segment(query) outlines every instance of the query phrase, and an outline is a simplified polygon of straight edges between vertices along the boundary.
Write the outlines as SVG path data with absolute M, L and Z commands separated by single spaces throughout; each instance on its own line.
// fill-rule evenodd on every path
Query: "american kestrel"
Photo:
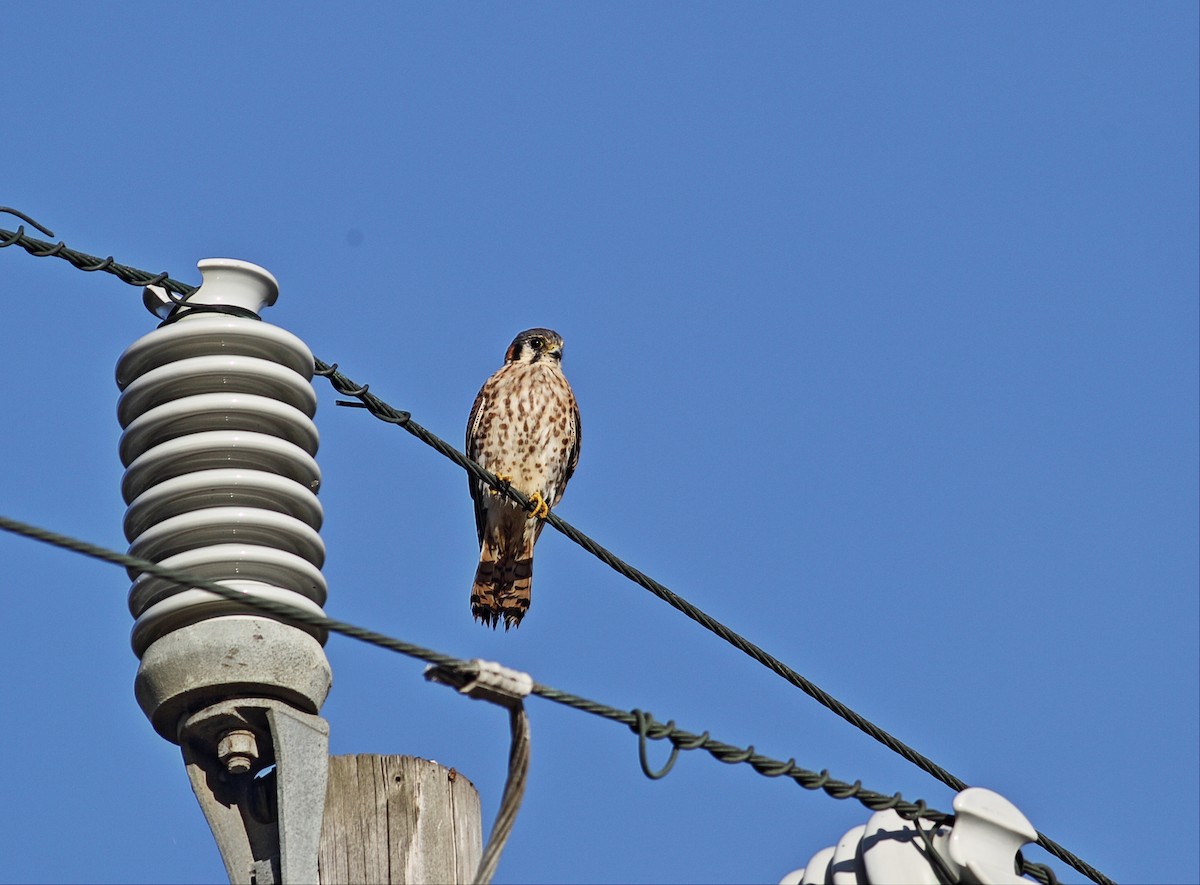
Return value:
M 559 503 L 578 462 L 581 435 L 580 416 L 574 395 L 562 369 L 563 338 L 550 329 L 536 328 L 519 333 L 506 351 L 504 365 L 484 383 L 471 410 L 466 433 L 466 454 L 537 504 L 532 514 L 484 483 L 469 477 L 481 550 L 470 598 L 473 617 L 494 629 L 503 620 L 506 629 L 518 625 L 530 606 L 533 550 L 550 509 Z

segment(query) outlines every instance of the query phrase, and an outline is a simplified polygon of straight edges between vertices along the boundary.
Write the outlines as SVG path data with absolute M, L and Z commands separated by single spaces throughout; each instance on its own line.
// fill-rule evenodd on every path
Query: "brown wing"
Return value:
M 571 390 L 571 404 L 573 415 L 575 434 L 574 443 L 569 453 L 567 466 L 563 482 L 564 489 L 574 472 L 578 464 L 580 451 L 582 434 L 580 414 L 577 402 Z
M 478 447 L 474 440 L 480 418 L 489 399 L 488 395 L 491 385 L 491 378 L 479 391 L 470 413 L 466 429 L 465 452 L 470 459 L 478 461 L 479 452 Z M 475 518 L 479 543 L 482 544 L 483 540 L 486 517 L 483 501 L 484 497 L 480 494 L 479 483 L 472 475 L 467 474 L 470 494 L 474 503 Z

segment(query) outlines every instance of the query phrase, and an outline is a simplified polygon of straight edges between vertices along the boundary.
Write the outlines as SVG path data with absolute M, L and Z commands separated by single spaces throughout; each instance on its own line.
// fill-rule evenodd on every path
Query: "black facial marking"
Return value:
M 515 362 L 527 357 L 531 363 L 539 361 L 543 356 L 548 356 L 552 359 L 557 360 L 561 359 L 560 338 L 557 333 L 552 330 L 541 328 L 535 328 L 526 330 L 518 334 L 510 346 L 505 356 L 506 362 Z

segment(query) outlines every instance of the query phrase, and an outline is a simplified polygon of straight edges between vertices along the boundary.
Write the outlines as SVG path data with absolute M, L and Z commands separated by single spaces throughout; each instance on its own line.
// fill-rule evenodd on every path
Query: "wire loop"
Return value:
M 171 288 L 163 285 L 169 278 L 169 273 L 165 271 L 151 277 L 141 284 L 144 287 L 158 286 L 165 289 L 168 298 L 180 304 L 182 299 L 173 294 Z
M 755 748 L 751 745 L 743 750 L 722 757 L 720 761 L 730 764 L 735 764 L 747 762 L 756 755 Z
M 767 762 L 763 762 L 754 766 L 757 771 L 764 776 L 773 778 L 790 774 L 798 766 L 794 758 L 790 758 L 785 762 L 781 761 Z
M 110 255 L 101 261 L 91 265 L 78 265 L 78 269 L 85 272 L 89 272 L 106 271 L 113 265 L 115 261 L 114 257 Z
M 61 254 L 63 250 L 67 248 L 64 242 L 60 241 L 56 244 L 50 245 L 47 248 L 39 250 L 32 250 L 31 253 L 36 257 L 55 257 Z
M 406 411 L 395 411 L 395 413 L 387 416 L 380 415 L 380 420 L 400 426 L 403 426 L 411 421 L 411 414 Z
M 672 743 L 672 749 L 668 761 L 659 771 L 655 772 L 650 768 L 647 755 L 647 739 L 650 726 L 654 721 L 652 716 L 638 709 L 630 711 L 636 720 L 635 730 L 639 738 L 639 762 L 642 770 L 646 777 L 652 780 L 657 780 L 663 778 L 672 770 L 677 760 L 680 749 L 679 745 Z M 674 720 L 667 722 L 666 729 L 674 730 Z

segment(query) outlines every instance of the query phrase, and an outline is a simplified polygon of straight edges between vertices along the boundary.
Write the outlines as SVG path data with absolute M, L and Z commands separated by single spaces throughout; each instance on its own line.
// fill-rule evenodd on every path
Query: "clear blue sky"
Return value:
M 1198 881 L 1198 10 L 1190 1 L 1147 4 L 210 4 L 14 5 L 0 23 L 4 100 L 0 202 L 30 212 L 75 248 L 197 283 L 196 260 L 222 255 L 262 263 L 280 279 L 283 295 L 267 317 L 437 433 L 458 444 L 473 397 L 516 331 L 539 324 L 560 330 L 585 429 L 581 463 L 558 513 L 964 779 L 1005 794 L 1044 832 L 1120 881 Z M 402 432 L 347 409 L 319 382 L 330 613 L 454 655 L 499 660 L 551 685 L 662 719 L 949 810 L 951 792 L 551 531 L 541 537 L 532 611 L 518 632 L 493 634 L 472 623 L 466 599 L 478 549 L 462 472 Z M 174 746 L 157 737 L 135 704 L 124 572 L 5 534 L 0 880 L 19 882 L 207 882 L 223 870 Z M 639 773 L 635 736 L 620 727 L 534 699 L 531 783 L 498 882 L 772 882 L 869 816 L 866 809 L 691 753 L 660 783 Z M 2 514 L 122 548 L 114 365 L 123 349 L 154 326 L 135 288 L 10 248 L 0 252 L 5 364 Z M 334 752 L 412 753 L 455 766 L 480 788 L 487 826 L 498 804 L 508 745 L 504 714 L 424 682 L 418 663 L 335 637 L 327 645 L 336 683 L 326 707 Z

